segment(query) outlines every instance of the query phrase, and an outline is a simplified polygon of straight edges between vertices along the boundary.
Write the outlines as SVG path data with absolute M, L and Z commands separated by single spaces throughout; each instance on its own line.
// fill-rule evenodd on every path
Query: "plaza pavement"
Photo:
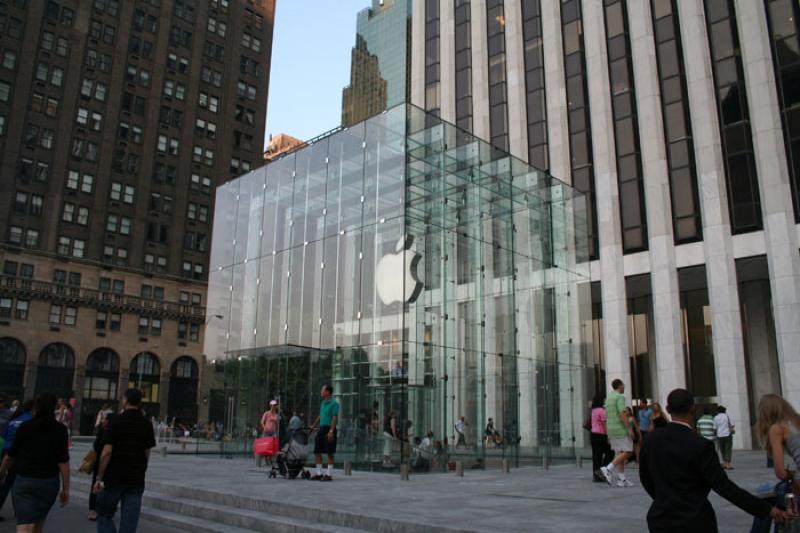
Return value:
M 443 532 L 461 531 L 612 532 L 618 533 L 646 531 L 645 515 L 651 500 L 640 486 L 636 469 L 629 469 L 629 478 L 637 484 L 634 488 L 622 489 L 591 481 L 590 467 L 555 466 L 546 471 L 539 467 L 513 469 L 509 475 L 497 470 L 467 470 L 463 479 L 451 474 L 412 475 L 409 481 L 401 480 L 399 474 L 356 472 L 349 478 L 336 470 L 332 484 L 298 480 L 268 479 L 265 469 L 258 469 L 250 458 L 226 459 L 206 456 L 172 455 L 165 457 L 153 452 L 147 479 L 144 519 L 176 529 L 222 532 L 262 531 L 277 532 L 333 531 L 344 532 L 364 531 Z M 763 452 L 735 452 L 732 479 L 751 491 L 761 482 L 772 479 L 772 471 L 765 467 Z M 749 532 L 751 517 L 711 493 L 721 532 Z M 73 494 L 88 490 L 89 479 L 75 474 Z M 85 449 L 82 444 L 73 451 L 73 465 L 77 464 Z

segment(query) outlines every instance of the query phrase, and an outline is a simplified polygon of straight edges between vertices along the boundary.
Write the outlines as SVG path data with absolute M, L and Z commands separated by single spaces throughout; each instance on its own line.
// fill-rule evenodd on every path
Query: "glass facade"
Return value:
M 209 323 L 204 352 L 221 366 L 225 377 L 227 452 L 249 453 L 253 432 L 269 398 L 279 397 L 285 413 L 301 412 L 308 424 L 316 418 L 321 384 L 331 383 L 341 407 L 339 459 L 352 459 L 358 468 L 381 469 L 385 464 L 382 451 L 391 450 L 391 465 L 410 464 L 422 453 L 430 454 L 426 469 L 445 470 L 449 460 L 463 460 L 467 466 L 490 466 L 502 456 L 519 461 L 575 457 L 575 447 L 583 445 L 582 417 L 593 386 L 586 370 L 592 363 L 591 341 L 582 340 L 581 323 L 591 322 L 589 287 L 585 265 L 576 261 L 586 247 L 585 197 L 552 177 L 508 155 L 498 158 L 496 148 L 416 107 L 403 104 L 285 156 L 218 188 L 209 287 L 209 314 L 224 317 Z M 400 438 L 385 440 L 382 423 L 390 411 L 396 412 Z M 494 444 L 483 440 L 483 426 L 492 417 L 499 435 Z M 465 442 L 456 447 L 455 423 L 465 418 Z M 431 431 L 435 446 L 423 452 L 415 443 Z
M 408 100 L 409 85 L 408 80 L 409 73 L 406 61 L 407 55 L 410 8 L 410 0 L 373 0 L 372 7 L 358 12 L 356 42 L 351 54 L 351 65 L 350 84 L 343 90 L 342 107 L 342 125 L 346 127 L 361 121 L 382 111 Z

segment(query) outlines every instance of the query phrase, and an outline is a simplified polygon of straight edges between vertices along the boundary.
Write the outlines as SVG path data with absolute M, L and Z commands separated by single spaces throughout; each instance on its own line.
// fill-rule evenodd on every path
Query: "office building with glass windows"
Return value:
M 135 387 L 143 391 L 147 415 L 190 425 L 216 418 L 213 407 L 225 404 L 202 386 L 206 290 L 215 186 L 262 163 L 275 0 L 11 0 L 0 2 L 0 346 L 0 393 L 21 401 L 47 391 L 75 402 L 73 433 L 92 435 L 96 416 L 104 404 L 118 405 L 123 390 Z
M 403 104 L 318 140 L 218 188 L 209 283 L 209 313 L 227 318 L 208 324 L 205 349 L 225 377 L 226 431 L 234 437 L 227 450 L 249 451 L 253 431 L 270 398 L 279 397 L 285 413 L 304 413 L 307 424 L 316 417 L 321 384 L 330 383 L 341 406 L 339 450 L 361 467 L 383 466 L 383 416 L 395 410 L 400 435 L 408 441 L 391 446 L 392 464 L 407 463 L 414 452 L 413 440 L 432 432 L 435 439 L 477 466 L 510 453 L 515 459 L 572 457 L 582 442 L 583 405 L 593 380 L 584 372 L 593 350 L 581 340 L 580 327 L 591 322 L 588 264 L 578 262 L 586 247 L 585 196 L 549 175 L 414 106 Z M 482 436 L 486 420 L 492 419 L 505 444 L 486 446 Z M 454 424 L 463 416 L 466 421 L 466 446 L 454 450 Z M 428 466 L 447 468 L 443 459 Z
M 413 0 L 412 9 L 411 101 L 574 187 L 586 195 L 592 320 L 582 332 L 593 337 L 594 365 L 601 388 L 617 376 L 629 384 L 627 394 L 664 401 L 671 388 L 687 387 L 705 404 L 723 404 L 739 428 L 751 427 L 760 395 L 777 391 L 794 404 L 800 404 L 800 353 L 800 259 L 797 224 L 800 217 L 800 8 L 794 0 Z M 736 432 L 735 447 L 756 446 L 750 430 Z

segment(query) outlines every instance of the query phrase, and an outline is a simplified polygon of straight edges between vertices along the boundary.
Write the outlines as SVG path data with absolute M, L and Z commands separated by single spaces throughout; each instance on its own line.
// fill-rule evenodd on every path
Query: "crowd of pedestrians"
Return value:
M 6 397 L 0 396 L 0 447 L 2 454 L 0 465 L 0 510 L 4 505 L 7 495 L 11 495 L 18 532 L 42 532 L 48 514 L 57 500 L 62 507 L 70 502 L 70 484 L 69 455 L 73 405 L 50 394 L 41 394 L 34 400 L 6 407 Z M 141 410 L 142 391 L 130 389 L 124 393 L 122 411 L 115 416 L 110 405 L 104 406 L 97 415 L 95 426 L 96 432 L 90 469 L 93 475 L 88 520 L 97 522 L 97 533 L 134 533 L 137 529 L 145 476 L 150 450 L 155 444 L 153 428 Z M 120 511 L 119 530 L 113 520 L 119 505 Z

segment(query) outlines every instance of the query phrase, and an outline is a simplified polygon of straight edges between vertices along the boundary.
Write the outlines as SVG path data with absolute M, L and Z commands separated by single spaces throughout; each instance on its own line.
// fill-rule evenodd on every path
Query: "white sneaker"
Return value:
M 605 466 L 604 466 L 600 468 L 601 474 L 605 477 L 606 481 L 609 485 L 612 485 L 613 479 L 613 473 L 610 469 Z
M 616 484 L 616 486 L 622 488 L 633 487 L 634 485 L 631 481 L 626 478 L 623 477 L 622 476 Z

